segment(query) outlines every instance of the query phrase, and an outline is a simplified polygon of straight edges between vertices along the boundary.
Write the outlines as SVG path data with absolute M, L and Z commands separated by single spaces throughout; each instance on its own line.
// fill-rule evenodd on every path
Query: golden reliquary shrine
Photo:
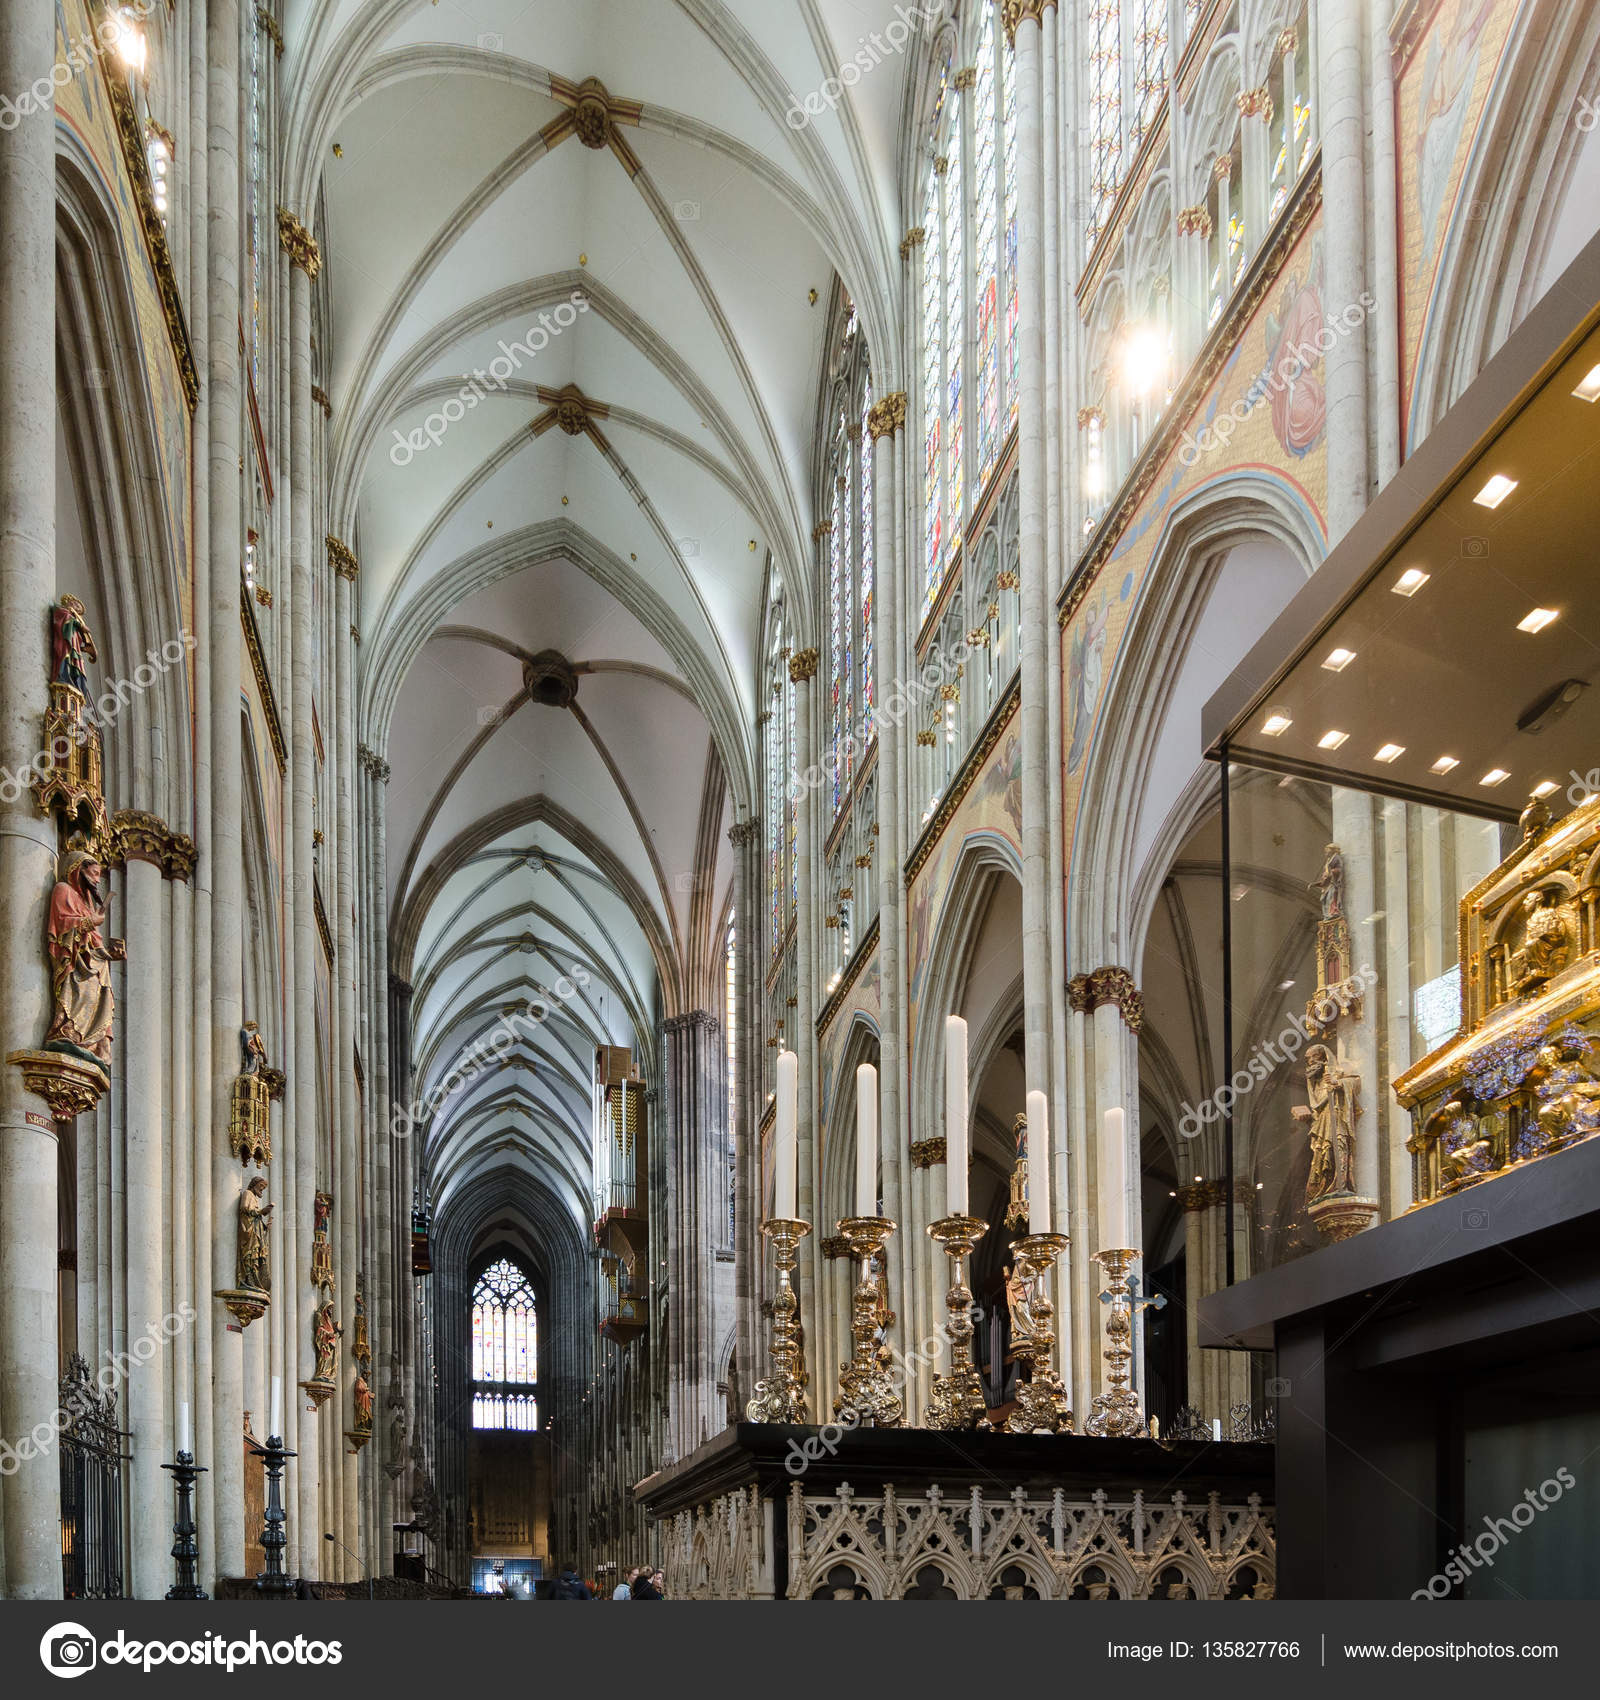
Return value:
M 1415 1119 L 1412 1139 L 1414 1194 L 1418 1206 L 1452 1195 L 1521 1163 L 1537 1160 L 1600 1132 L 1600 1052 L 1600 796 L 1592 796 L 1553 826 L 1543 803 L 1533 803 L 1523 817 L 1523 844 L 1461 900 L 1461 1025 L 1458 1033 L 1395 1081 L 1395 1093 Z

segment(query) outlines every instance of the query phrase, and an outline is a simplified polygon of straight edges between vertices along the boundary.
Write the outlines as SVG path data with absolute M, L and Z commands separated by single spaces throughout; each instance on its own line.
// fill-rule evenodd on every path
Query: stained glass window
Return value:
M 737 983 L 736 952 L 737 933 L 735 918 L 730 914 L 725 939 L 725 999 L 724 1022 L 727 1098 L 728 1224 L 728 1245 L 735 1244 L 736 1222 L 736 1171 L 738 1044 L 736 987 Z
M 976 474 L 979 487 L 985 482 L 998 456 L 1000 444 L 999 317 L 999 249 L 996 234 L 999 212 L 996 101 L 997 78 L 995 8 L 984 7 L 979 39 L 974 90 L 974 225 L 976 288 Z
M 1137 0 L 1131 41 L 1133 72 L 1132 109 L 1130 117 L 1129 146 L 1135 149 L 1156 118 L 1166 91 L 1168 34 L 1167 0 Z
M 1090 154 L 1090 216 L 1086 236 L 1087 248 L 1091 250 L 1110 213 L 1120 175 L 1122 158 L 1122 57 L 1120 0 L 1094 0 L 1089 12 L 1088 25 Z
M 473 1426 L 479 1428 L 534 1430 L 538 1427 L 537 1393 L 537 1326 L 534 1296 L 524 1271 L 504 1257 L 483 1272 L 474 1291 L 471 1317 Z
M 767 873 L 769 950 L 775 956 L 781 947 L 786 929 L 786 910 L 783 896 L 787 880 L 788 822 L 786 804 L 788 777 L 786 714 L 790 689 L 787 683 L 787 660 L 781 610 L 775 622 L 765 743 L 766 799 L 765 837 Z
M 1016 333 L 1019 311 L 1018 225 L 1017 220 L 1017 82 L 1014 48 L 1002 38 L 1001 67 L 1003 105 L 1004 269 L 1006 292 L 1005 323 L 1006 354 L 1007 430 L 1016 423 L 1018 407 L 1019 347 Z
M 922 220 L 924 230 L 922 323 L 923 331 L 923 387 L 925 458 L 924 511 L 925 518 L 924 603 L 931 607 L 942 579 L 944 490 L 943 469 L 942 395 L 943 391 L 942 245 L 939 177 L 930 166 L 926 184 Z
M 963 421 L 965 253 L 962 207 L 964 185 L 961 101 L 959 95 L 952 102 L 948 149 L 948 167 L 944 184 L 945 225 L 946 425 L 946 516 L 947 536 L 943 568 L 946 572 L 961 541 L 964 496 Z
M 860 445 L 861 461 L 859 605 L 860 695 L 862 717 L 866 724 L 865 743 L 869 745 L 876 733 L 871 717 L 875 702 L 874 586 L 875 582 L 873 447 L 869 419 L 873 397 L 870 375 L 863 384 L 860 426 Z

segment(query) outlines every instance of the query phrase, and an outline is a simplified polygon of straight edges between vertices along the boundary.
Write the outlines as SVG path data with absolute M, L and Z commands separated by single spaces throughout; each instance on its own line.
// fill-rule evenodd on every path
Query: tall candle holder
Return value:
M 266 1485 L 266 1503 L 262 1544 L 267 1568 L 257 1576 L 255 1587 L 259 1595 L 275 1598 L 288 1598 L 294 1593 L 294 1580 L 285 1573 L 282 1560 L 287 1541 L 285 1527 L 286 1517 L 282 1502 L 282 1483 L 286 1459 L 297 1455 L 285 1450 L 281 1436 L 271 1435 L 268 1439 L 263 1453 Z
M 860 1265 L 860 1277 L 852 1299 L 853 1356 L 840 1369 L 840 1394 L 832 1401 L 835 1417 L 850 1410 L 859 1422 L 883 1428 L 900 1426 L 904 1413 L 903 1401 L 885 1367 L 884 1333 L 895 1318 L 887 1306 L 886 1290 L 873 1275 L 873 1265 L 897 1226 L 885 1217 L 875 1215 L 843 1218 L 837 1228 Z
M 951 1364 L 949 1375 L 935 1375 L 926 1424 L 929 1429 L 949 1431 L 988 1430 L 987 1404 L 971 1353 L 972 1328 L 972 1294 L 966 1279 L 966 1260 L 989 1227 L 985 1220 L 966 1215 L 950 1215 L 929 1225 L 927 1231 L 951 1260 L 950 1284 L 946 1295 L 948 1314 L 946 1330 L 950 1340 Z
M 1005 1422 L 1008 1433 L 1071 1433 L 1075 1424 L 1065 1387 L 1051 1365 L 1055 1345 L 1054 1308 L 1051 1291 L 1055 1263 L 1070 1242 L 1064 1234 L 1044 1233 L 1024 1235 L 1013 1242 L 1013 1272 L 1007 1288 L 1013 1331 L 1013 1353 L 1029 1369 L 1026 1381 L 1019 1375 L 1016 1388 L 1016 1408 Z
M 1094 1397 L 1092 1412 L 1084 1426 L 1084 1433 L 1098 1437 L 1128 1437 L 1145 1435 L 1147 1430 L 1137 1394 L 1128 1386 L 1131 1343 L 1133 1301 L 1128 1284 L 1129 1270 L 1140 1254 L 1135 1249 L 1103 1249 L 1094 1255 L 1105 1271 L 1107 1285 L 1103 1299 L 1111 1308 L 1106 1324 L 1107 1343 L 1104 1352 L 1109 1391 Z
M 199 1553 L 193 1505 L 194 1484 L 199 1473 L 205 1473 L 205 1467 L 196 1466 L 192 1453 L 179 1449 L 174 1463 L 160 1466 L 172 1474 L 176 1492 L 176 1516 L 173 1528 L 175 1540 L 170 1554 L 176 1562 L 176 1581 L 164 1597 L 168 1600 L 206 1600 L 210 1597 L 198 1585 L 198 1563 Z
M 811 1224 L 801 1219 L 772 1217 L 762 1224 L 762 1232 L 771 1240 L 778 1287 L 774 1297 L 769 1374 L 758 1381 L 746 1409 L 749 1421 L 763 1423 L 804 1423 L 808 1416 L 806 1396 L 807 1381 L 797 1303 L 791 1275 L 797 1264 L 797 1250 L 802 1239 L 811 1232 Z

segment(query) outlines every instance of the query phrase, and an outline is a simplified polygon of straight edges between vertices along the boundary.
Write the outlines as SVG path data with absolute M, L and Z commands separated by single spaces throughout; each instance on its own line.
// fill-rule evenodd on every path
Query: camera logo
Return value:
M 74 1678 L 94 1668 L 97 1662 L 97 1643 L 88 1630 L 77 1623 L 66 1622 L 55 1625 L 47 1631 L 40 1643 L 41 1662 L 47 1670 L 57 1677 Z

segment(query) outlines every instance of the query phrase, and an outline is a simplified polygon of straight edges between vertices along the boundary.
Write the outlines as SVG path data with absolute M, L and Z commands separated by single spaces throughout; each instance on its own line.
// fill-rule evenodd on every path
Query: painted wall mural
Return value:
M 1504 72 L 1522 15 L 1532 10 L 1527 0 L 1443 0 L 1411 45 L 1403 65 L 1397 65 L 1395 85 L 1400 279 L 1400 328 L 1402 403 L 1405 453 L 1414 445 L 1417 423 L 1413 415 L 1415 381 L 1432 329 L 1440 282 L 1478 209 L 1462 200 L 1462 186 L 1482 144 L 1481 125 L 1494 86 Z

